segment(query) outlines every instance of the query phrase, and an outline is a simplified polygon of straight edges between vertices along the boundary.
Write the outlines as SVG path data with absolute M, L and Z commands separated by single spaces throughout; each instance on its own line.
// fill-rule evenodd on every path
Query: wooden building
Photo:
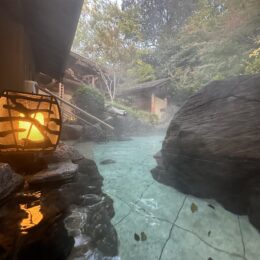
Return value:
M 105 93 L 106 89 L 104 86 L 104 82 L 101 74 L 106 77 L 108 73 L 104 67 L 98 65 L 94 62 L 80 55 L 73 52 L 70 52 L 66 62 L 66 68 L 62 82 L 61 86 L 58 81 L 50 81 L 53 79 L 49 76 L 44 74 L 39 74 L 39 82 L 44 85 L 48 84 L 48 89 L 60 97 L 73 104 L 73 97 L 76 91 L 81 87 L 85 85 L 92 86 L 93 88 L 97 88 Z M 75 110 L 65 104 L 62 104 L 62 108 L 64 112 L 63 117 L 64 120 L 74 121 L 77 118 L 74 116 Z M 50 84 L 47 83 L 51 82 Z
M 102 89 L 103 81 L 101 75 L 101 73 L 105 74 L 108 72 L 103 67 L 92 61 L 80 55 L 73 52 L 71 52 L 68 58 L 66 68 L 64 80 L 64 84 L 68 90 L 71 88 L 76 87 L 80 85 L 89 85 L 95 88 L 96 87 L 100 89 Z
M 67 58 L 70 52 L 71 47 L 79 18 L 83 0 L 0 0 L 0 31 L 1 35 L 0 48 L 0 91 L 6 89 L 20 91 L 24 90 L 24 84 L 25 80 L 30 80 L 37 81 L 39 73 L 43 73 L 56 80 L 61 81 L 63 77 Z
M 69 100 L 72 100 L 73 95 L 77 89 L 85 85 L 87 85 L 98 89 L 105 94 L 107 90 L 104 84 L 104 79 L 110 79 L 111 77 L 107 69 L 100 65 L 99 65 L 91 60 L 73 52 L 71 52 L 67 60 L 66 69 L 63 81 L 65 93 L 65 97 Z M 56 89 L 57 92 L 57 86 Z M 55 89 L 52 90 L 55 91 Z
M 162 119 L 168 106 L 167 102 L 166 91 L 165 87 L 169 81 L 169 78 L 165 78 L 157 80 L 146 82 L 124 90 L 119 91 L 118 96 L 127 100 L 131 103 L 132 106 L 137 108 L 157 115 L 159 119 Z

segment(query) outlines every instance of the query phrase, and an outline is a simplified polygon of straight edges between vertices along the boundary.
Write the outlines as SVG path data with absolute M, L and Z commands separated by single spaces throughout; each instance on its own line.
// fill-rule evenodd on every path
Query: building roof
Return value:
M 77 26 L 83 2 L 83 0 L 3 0 L 1 3 L 9 13 L 17 17 L 13 17 L 23 23 L 27 32 L 28 33 L 33 53 L 36 72 L 42 72 L 56 79 L 62 79 L 65 68 L 66 60 L 69 54 Z
M 118 94 L 119 96 L 130 95 L 134 95 L 144 91 L 147 90 L 157 89 L 164 86 L 165 85 L 169 82 L 170 78 L 164 78 L 156 80 L 145 82 L 141 84 L 136 85 L 133 87 L 127 89 L 119 90 Z
M 75 63 L 75 64 L 80 66 L 87 71 L 91 72 L 94 74 L 100 74 L 100 70 L 101 71 L 105 73 L 108 73 L 108 71 L 105 67 L 98 64 L 90 59 L 89 59 L 78 54 L 74 52 L 70 52 L 69 60 L 68 65 L 70 65 L 70 63 Z

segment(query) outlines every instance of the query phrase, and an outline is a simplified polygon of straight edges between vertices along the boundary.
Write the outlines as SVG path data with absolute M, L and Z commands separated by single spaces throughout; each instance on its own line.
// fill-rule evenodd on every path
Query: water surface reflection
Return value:
M 27 199 L 26 203 L 20 203 L 20 209 L 26 213 L 22 219 L 20 223 L 20 229 L 22 234 L 27 234 L 29 229 L 30 229 L 36 226 L 42 221 L 43 217 L 43 215 L 41 211 L 41 205 L 40 200 L 41 196 L 41 192 L 37 191 L 38 192 L 31 192 L 25 193 L 24 192 L 23 197 Z

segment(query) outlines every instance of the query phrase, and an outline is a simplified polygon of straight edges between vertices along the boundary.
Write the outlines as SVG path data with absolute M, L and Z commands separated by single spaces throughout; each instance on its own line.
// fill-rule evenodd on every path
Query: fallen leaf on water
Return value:
M 141 232 L 141 241 L 146 241 L 147 239 L 147 235 L 143 232 Z
M 135 233 L 134 235 L 134 239 L 137 241 L 140 241 L 140 236 L 139 235 Z
M 198 206 L 194 203 L 191 204 L 191 209 L 192 213 L 196 213 L 194 212 L 198 211 Z

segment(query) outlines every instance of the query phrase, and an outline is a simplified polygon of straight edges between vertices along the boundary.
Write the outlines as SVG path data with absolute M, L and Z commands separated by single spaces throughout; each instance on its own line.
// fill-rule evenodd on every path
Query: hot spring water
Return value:
M 88 157 L 92 154 L 104 179 L 104 192 L 113 197 L 116 214 L 112 221 L 118 233 L 120 244 L 120 256 L 122 260 L 200 260 L 218 259 L 225 260 L 235 260 L 242 259 L 253 260 L 260 259 L 260 241 L 258 232 L 249 223 L 247 217 L 239 217 L 227 211 L 214 201 L 200 199 L 180 193 L 172 188 L 161 184 L 153 180 L 150 171 L 156 165 L 153 155 L 161 148 L 163 136 L 151 136 L 147 137 L 136 137 L 130 141 L 95 144 L 80 143 L 75 147 Z M 115 162 L 103 165 L 99 162 L 110 159 Z

